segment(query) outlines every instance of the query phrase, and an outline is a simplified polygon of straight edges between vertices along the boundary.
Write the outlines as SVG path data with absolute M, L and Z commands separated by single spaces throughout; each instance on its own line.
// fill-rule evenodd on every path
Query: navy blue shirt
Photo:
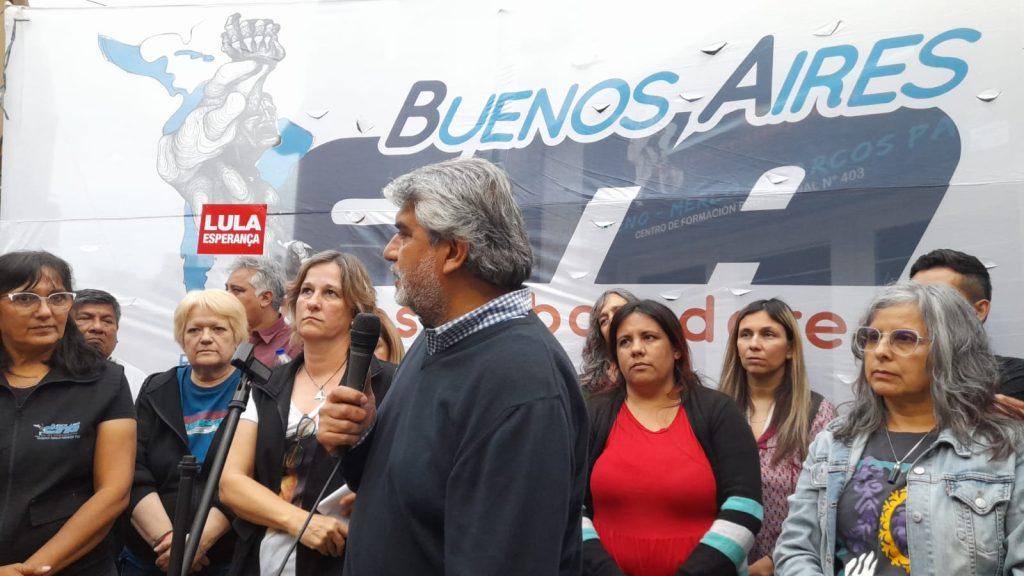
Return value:
M 189 365 L 178 368 L 177 375 L 182 404 L 183 419 L 190 451 L 196 458 L 199 463 L 203 463 L 218 428 L 228 412 L 228 407 L 240 379 L 240 373 L 237 369 L 223 382 L 215 386 L 207 388 L 196 385 L 191 379 L 192 369 Z

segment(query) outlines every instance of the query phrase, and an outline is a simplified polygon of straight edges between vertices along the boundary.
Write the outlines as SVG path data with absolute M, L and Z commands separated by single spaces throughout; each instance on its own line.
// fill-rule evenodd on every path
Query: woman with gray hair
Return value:
M 887 287 L 871 303 L 860 328 L 854 332 L 853 350 L 863 367 L 854 386 L 855 397 L 849 414 L 834 421 L 811 445 L 774 554 L 777 575 L 847 574 L 859 575 L 921 574 L 1023 574 L 1024 570 L 1024 458 L 1022 424 L 1002 411 L 994 397 L 997 368 L 981 324 L 966 301 L 950 287 L 909 283 Z
M 581 355 L 582 359 L 581 372 L 579 378 L 581 386 L 586 394 L 595 394 L 611 388 L 617 379 L 618 371 L 616 362 L 608 344 L 608 334 L 611 320 L 617 310 L 627 303 L 638 301 L 637 297 L 624 288 L 613 288 L 602 293 L 595 302 L 590 313 L 589 326 Z

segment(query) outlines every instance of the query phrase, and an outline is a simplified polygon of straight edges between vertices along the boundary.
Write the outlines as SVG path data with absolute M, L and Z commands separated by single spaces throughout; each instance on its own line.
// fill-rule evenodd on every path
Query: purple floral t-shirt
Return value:
M 906 474 L 915 458 L 927 450 L 929 443 L 927 439 L 919 445 L 901 466 L 902 473 L 895 484 L 889 484 L 888 479 L 895 465 L 893 451 L 902 458 L 922 439 L 925 433 L 890 433 L 892 449 L 883 432 L 873 434 L 866 445 L 863 455 L 839 500 L 837 521 L 836 574 L 845 575 L 845 567 L 855 558 L 862 559 L 872 552 L 877 560 L 874 576 L 904 576 L 910 573 L 910 562 L 907 542 L 906 509 L 907 486 Z

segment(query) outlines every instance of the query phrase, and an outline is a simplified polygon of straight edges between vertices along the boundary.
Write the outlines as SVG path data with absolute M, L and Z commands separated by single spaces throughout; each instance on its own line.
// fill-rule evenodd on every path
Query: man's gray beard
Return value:
M 400 276 L 399 286 L 395 295 L 396 302 L 400 305 L 409 307 L 420 319 L 421 323 L 427 327 L 435 327 L 443 324 L 447 312 L 439 279 L 429 270 L 430 262 L 425 260 L 410 273 L 404 274 L 405 279 L 411 277 L 419 284 L 414 292 L 410 292 L 407 285 Z

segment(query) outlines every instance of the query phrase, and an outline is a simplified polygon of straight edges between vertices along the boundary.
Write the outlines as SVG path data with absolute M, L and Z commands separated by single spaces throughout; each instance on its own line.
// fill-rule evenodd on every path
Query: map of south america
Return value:
M 206 203 L 268 204 L 267 253 L 293 271 L 310 252 L 309 245 L 292 240 L 278 217 L 285 209 L 281 200 L 282 191 L 294 199 L 294 190 L 284 190 L 299 161 L 313 146 L 313 134 L 286 118 L 279 118 L 272 96 L 263 88 L 266 80 L 286 54 L 279 40 L 280 26 L 269 19 L 242 20 L 238 13 L 228 17 L 221 35 L 221 52 L 228 60 L 188 47 L 193 42 L 173 33 L 154 35 L 134 45 L 101 35 L 98 40 L 100 50 L 108 61 L 128 73 L 160 82 L 170 98 L 180 99 L 180 106 L 166 121 L 157 140 L 157 172 L 185 201 L 183 213 L 184 227 L 180 250 L 183 261 L 183 281 L 186 291 L 204 288 L 215 258 L 197 253 L 198 220 Z M 173 70 L 181 66 L 201 67 L 208 70 L 206 79 L 188 87 Z M 210 38 L 197 38 L 195 44 L 208 44 Z

